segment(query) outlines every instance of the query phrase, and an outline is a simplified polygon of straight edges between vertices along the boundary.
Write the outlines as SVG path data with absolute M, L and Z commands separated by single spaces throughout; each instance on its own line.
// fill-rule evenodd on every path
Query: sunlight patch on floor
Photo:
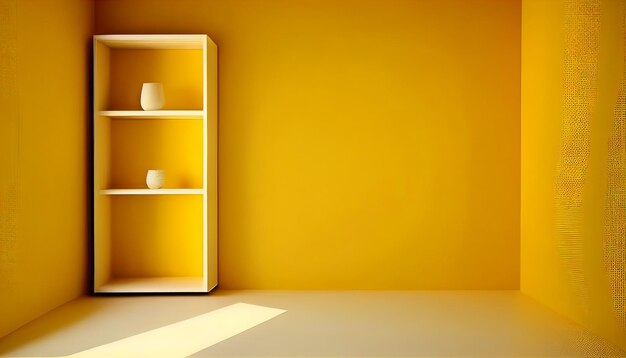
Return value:
M 245 331 L 269 320 L 287 311 L 285 310 L 243 303 L 236 303 L 201 315 L 142 333 L 113 342 L 86 350 L 67 356 L 68 357 L 168 357 L 173 358 L 186 357 Z

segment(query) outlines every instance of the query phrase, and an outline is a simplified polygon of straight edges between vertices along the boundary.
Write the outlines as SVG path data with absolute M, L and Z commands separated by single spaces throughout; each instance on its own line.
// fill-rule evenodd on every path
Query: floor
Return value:
M 0 356 L 66 356 L 180 322 L 238 303 L 244 303 L 280 309 L 280 314 L 238 334 L 218 342 L 208 343 L 195 351 L 192 357 L 476 357 L 626 357 L 626 354 L 574 323 L 558 315 L 517 291 L 234 291 L 218 290 L 208 296 L 140 296 L 86 297 L 78 299 L 56 309 L 0 340 Z

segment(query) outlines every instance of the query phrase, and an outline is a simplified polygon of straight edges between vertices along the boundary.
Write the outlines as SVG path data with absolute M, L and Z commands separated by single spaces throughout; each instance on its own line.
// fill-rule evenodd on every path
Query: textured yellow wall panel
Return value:
M 96 2 L 96 33 L 208 33 L 219 45 L 219 244 L 220 288 L 355 289 L 511 289 L 519 288 L 519 204 L 520 2 L 491 0 L 391 1 L 297 1 L 109 0 Z
M 208 33 L 219 45 L 219 244 L 220 288 L 363 289 L 515 289 L 519 287 L 519 219 L 520 1 L 469 1 L 276 1 L 183 1 L 109 0 L 96 2 L 96 33 Z
M 626 203 L 626 66 L 624 66 L 621 86 L 614 112 L 614 122 L 612 127 L 608 150 L 607 196 L 605 206 L 605 227 L 603 249 L 605 267 L 608 273 L 613 299 L 613 306 L 622 327 L 626 331 Z
M 0 337 L 25 322 L 33 312 L 20 312 L 20 314 L 9 314 L 16 311 L 8 304 L 15 302 L 19 295 L 19 291 L 17 279 L 20 268 L 19 257 L 16 252 L 19 242 L 17 230 L 18 218 L 19 173 L 18 168 L 19 156 L 19 122 L 17 101 L 19 97 L 17 85 L 17 1 L 0 1 L 0 68 L 0 132 L 0 297 L 1 309 L 0 314 L 3 318 L 0 322 Z
M 87 190 L 88 167 L 88 122 L 90 51 L 90 39 L 93 23 L 93 6 L 91 2 L 80 0 L 49 1 L 45 0 L 2 0 L 0 4 L 1 49 L 0 86 L 2 90 L 0 110 L 0 132 L 2 147 L 0 162 L 2 182 L 0 202 L 1 211 L 0 270 L 0 336 L 86 291 L 87 278 L 88 208 Z
M 620 218 L 624 216 L 623 198 L 619 197 L 624 167 L 620 162 L 624 149 L 622 120 L 624 67 L 625 3 L 613 0 L 574 0 L 552 1 L 527 0 L 522 3 L 522 141 L 521 254 L 521 290 L 548 306 L 580 323 L 622 348 L 626 348 L 626 333 L 623 322 L 624 278 L 622 273 L 626 264 L 623 247 L 626 238 Z M 597 352 L 587 352 L 585 343 L 580 343 L 581 354 L 603 356 Z

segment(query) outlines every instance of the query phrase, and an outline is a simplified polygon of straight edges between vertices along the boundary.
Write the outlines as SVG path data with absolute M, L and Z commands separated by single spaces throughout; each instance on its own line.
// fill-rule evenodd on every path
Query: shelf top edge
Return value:
M 208 38 L 207 34 L 117 34 L 112 34 L 110 35 L 94 35 L 94 40 L 111 48 L 148 49 L 202 49 Z

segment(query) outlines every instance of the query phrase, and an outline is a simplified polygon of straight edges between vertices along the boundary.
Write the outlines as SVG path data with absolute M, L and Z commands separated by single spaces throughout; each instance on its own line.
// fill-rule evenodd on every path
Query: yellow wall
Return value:
M 519 285 L 519 215 L 520 1 L 489 0 L 408 1 L 317 0 L 291 1 L 271 0 L 221 1 L 108 0 L 96 2 L 96 33 L 207 33 L 219 45 L 219 246 L 220 288 L 340 289 L 517 289 Z
M 521 250 L 521 290 L 536 299 L 626 349 L 626 325 L 624 304 L 626 300 L 625 271 L 626 254 L 624 233 L 626 228 L 623 196 L 626 192 L 626 98 L 624 37 L 625 4 L 618 0 L 524 0 L 522 5 L 522 143 Z
M 86 291 L 87 275 L 88 209 L 87 180 L 89 169 L 88 162 L 90 38 L 93 24 L 93 4 L 83 0 L 7 0 L 0 2 L 0 315 L 0 336 Z

